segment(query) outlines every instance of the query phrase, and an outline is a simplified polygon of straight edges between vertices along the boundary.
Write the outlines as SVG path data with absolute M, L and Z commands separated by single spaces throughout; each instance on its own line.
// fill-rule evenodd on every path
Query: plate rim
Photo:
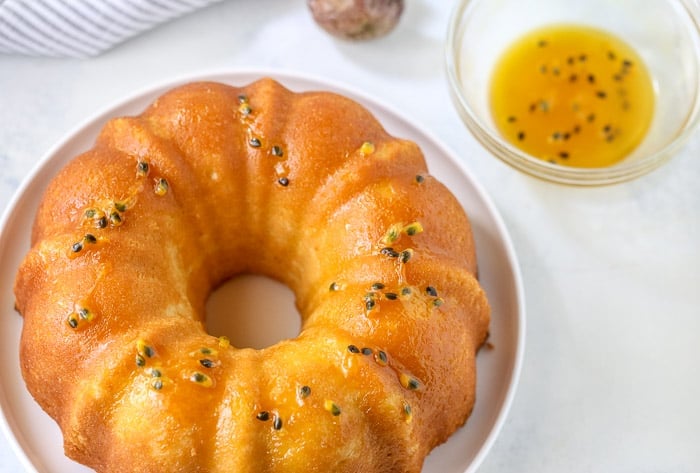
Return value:
M 15 218 L 18 206 L 29 188 L 54 160 L 59 151 L 91 126 L 102 125 L 121 107 L 148 96 L 156 96 L 166 90 L 188 82 L 206 80 L 229 82 L 248 76 L 252 78 L 272 77 L 286 86 L 285 82 L 299 82 L 314 86 L 319 90 L 327 90 L 345 95 L 369 108 L 379 109 L 416 129 L 454 165 L 469 182 L 493 222 L 513 277 L 513 289 L 517 311 L 517 322 L 513 362 L 503 401 L 487 435 L 464 473 L 474 473 L 485 459 L 502 429 L 513 403 L 521 375 L 525 350 L 526 318 L 525 294 L 520 267 L 511 237 L 500 213 L 483 186 L 474 176 L 463 161 L 429 129 L 420 126 L 410 118 L 405 118 L 399 109 L 374 96 L 346 83 L 313 74 L 274 68 L 216 68 L 183 74 L 163 80 L 155 81 L 132 92 L 113 100 L 71 128 L 41 156 L 17 188 L 0 218 L 0 251 L 3 247 L 7 228 Z M 5 413 L 6 395 L 4 390 L 0 390 L 0 429 L 15 455 L 27 472 L 40 473 L 20 442 Z

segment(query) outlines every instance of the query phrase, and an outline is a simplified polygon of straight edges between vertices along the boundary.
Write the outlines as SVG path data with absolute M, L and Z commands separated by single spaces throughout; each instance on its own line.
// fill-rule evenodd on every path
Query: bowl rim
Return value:
M 458 44 L 461 38 L 460 32 L 462 20 L 479 0 L 459 0 L 454 6 L 450 15 L 445 43 L 444 54 L 445 65 L 450 96 L 457 111 L 467 128 L 480 144 L 501 161 L 522 172 L 541 179 L 562 184 L 582 186 L 594 186 L 614 184 L 639 177 L 657 168 L 669 160 L 684 145 L 700 124 L 700 80 L 696 86 L 687 115 L 680 128 L 665 145 L 638 161 L 630 162 L 622 162 L 608 167 L 584 168 L 556 165 L 529 155 L 502 138 L 499 133 L 487 126 L 470 105 L 461 88 L 458 55 Z M 700 77 L 700 4 L 692 0 L 677 0 L 678 7 L 686 14 L 695 37 L 695 65 Z

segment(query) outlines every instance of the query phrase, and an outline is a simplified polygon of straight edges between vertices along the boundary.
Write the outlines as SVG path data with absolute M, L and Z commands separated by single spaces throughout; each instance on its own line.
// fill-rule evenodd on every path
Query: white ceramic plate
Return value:
M 213 80 L 242 86 L 266 75 L 273 77 L 294 91 L 321 89 L 339 92 L 362 103 L 378 117 L 390 134 L 414 140 L 420 145 L 427 159 L 430 171 L 451 189 L 468 213 L 472 221 L 477 247 L 481 281 L 492 305 L 491 348 L 482 350 L 478 358 L 478 389 L 475 409 L 467 424 L 428 457 L 424 467 L 424 473 L 473 473 L 484 458 L 501 428 L 514 395 L 524 350 L 525 313 L 521 277 L 510 238 L 495 207 L 482 188 L 455 155 L 423 130 L 407 121 L 396 111 L 359 92 L 321 79 L 284 72 L 256 71 L 217 72 L 184 78 L 143 91 L 117 104 L 86 122 L 49 152 L 21 187 L 0 222 L 0 374 L 0 422 L 19 459 L 29 472 L 85 473 L 90 470 L 66 458 L 63 453 L 62 437 L 56 424 L 35 403 L 26 389 L 19 370 L 18 349 L 22 320 L 14 309 L 13 285 L 16 272 L 22 258 L 29 248 L 29 238 L 32 222 L 42 194 L 48 183 L 61 167 L 77 154 L 90 148 L 98 132 L 108 118 L 119 115 L 138 114 L 155 98 L 175 85 L 193 80 Z

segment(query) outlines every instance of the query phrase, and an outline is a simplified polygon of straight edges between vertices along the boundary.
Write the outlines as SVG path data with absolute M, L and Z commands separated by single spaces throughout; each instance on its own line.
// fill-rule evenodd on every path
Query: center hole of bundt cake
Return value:
M 208 299 L 206 309 L 206 328 L 208 333 L 214 336 L 225 336 L 229 338 L 232 345 L 238 348 L 246 347 L 259 349 L 274 345 L 280 341 L 298 336 L 301 325 L 300 315 L 294 304 L 295 298 L 294 293 L 285 285 L 267 277 L 256 275 L 241 275 L 229 280 L 215 290 Z

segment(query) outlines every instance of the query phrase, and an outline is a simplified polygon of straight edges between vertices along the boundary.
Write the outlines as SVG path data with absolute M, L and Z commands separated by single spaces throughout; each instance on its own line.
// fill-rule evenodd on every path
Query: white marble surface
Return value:
M 479 472 L 700 472 L 700 241 L 700 136 L 695 135 L 676 158 L 651 174 L 631 182 L 610 187 L 588 189 L 559 186 L 524 176 L 488 155 L 465 130 L 449 99 L 443 64 L 443 46 L 451 2 L 410 1 L 398 30 L 383 40 L 361 44 L 339 43 L 315 27 L 302 1 L 264 0 L 235 0 L 216 5 L 153 30 L 89 61 L 0 56 L 0 211 L 4 211 L 14 192 L 42 155 L 63 136 L 95 112 L 138 90 L 181 75 L 221 68 L 268 67 L 305 72 L 349 84 L 389 103 L 426 128 L 459 154 L 496 203 L 513 238 L 523 274 L 528 316 L 526 352 L 521 380 L 510 415 Z M 22 471 L 19 463 L 5 438 L 0 438 L 0 473 Z

